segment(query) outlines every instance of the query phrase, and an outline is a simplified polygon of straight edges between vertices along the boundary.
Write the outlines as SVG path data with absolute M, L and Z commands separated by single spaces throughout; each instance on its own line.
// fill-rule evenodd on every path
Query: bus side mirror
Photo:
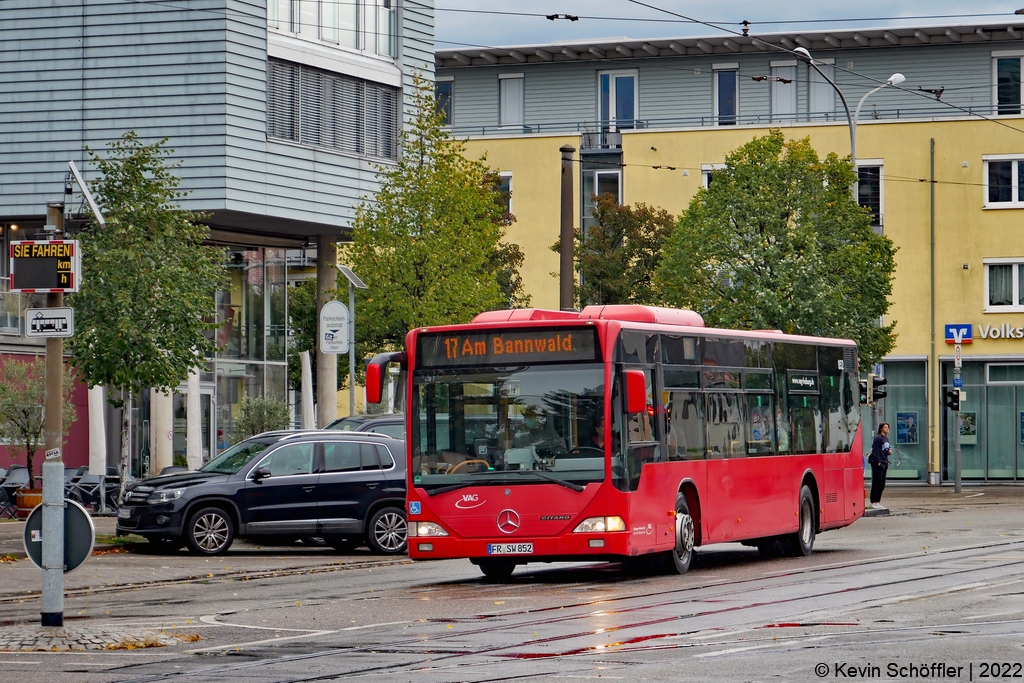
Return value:
M 394 352 L 392 353 L 383 353 L 375 355 L 369 362 L 366 369 L 366 382 L 365 391 L 367 404 L 377 404 L 381 403 L 384 391 L 385 371 L 387 365 L 393 361 L 404 367 L 406 360 L 405 352 Z
M 645 373 L 641 370 L 625 370 L 626 399 L 626 412 L 629 414 L 636 414 L 646 411 L 647 407 L 647 393 Z

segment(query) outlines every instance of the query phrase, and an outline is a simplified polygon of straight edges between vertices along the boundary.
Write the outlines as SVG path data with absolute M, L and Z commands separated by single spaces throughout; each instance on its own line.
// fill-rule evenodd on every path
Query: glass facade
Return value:
M 1024 360 L 999 362 L 970 362 L 964 361 L 961 374 L 967 399 L 961 401 L 961 477 L 966 480 L 1009 481 L 1024 479 Z M 952 481 L 954 477 L 954 422 L 952 414 L 944 409 L 942 456 L 942 480 Z M 952 388 L 953 370 L 952 363 L 944 363 L 942 368 L 943 394 Z
M 215 293 L 214 304 L 219 327 L 214 333 L 220 349 L 208 362 L 207 368 L 200 373 L 200 409 L 202 458 L 205 462 L 232 441 L 242 398 L 264 396 L 287 402 L 288 283 L 304 279 L 315 271 L 315 258 L 310 258 L 304 250 L 291 252 L 278 248 L 232 246 L 225 249 L 229 278 L 227 288 Z M 149 390 L 133 399 L 131 411 L 132 476 L 147 476 L 151 474 L 150 429 L 151 419 Z M 173 454 L 179 465 L 186 454 L 187 432 L 186 404 L 187 384 L 184 378 L 173 397 Z M 111 430 L 119 430 L 119 424 L 111 423 Z
M 925 363 L 921 362 L 884 363 L 884 376 L 887 381 L 886 389 L 888 396 L 884 399 L 883 420 L 890 425 L 889 440 L 894 450 L 887 476 L 889 480 L 907 480 L 926 481 L 928 465 L 928 435 L 929 431 Z M 871 423 L 869 419 L 864 422 L 864 451 L 869 451 L 872 437 Z M 870 480 L 870 467 L 866 471 L 866 477 Z

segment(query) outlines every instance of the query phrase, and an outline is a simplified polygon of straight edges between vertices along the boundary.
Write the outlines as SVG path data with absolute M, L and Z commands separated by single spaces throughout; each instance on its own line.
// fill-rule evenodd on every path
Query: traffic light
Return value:
M 945 406 L 953 411 L 960 411 L 960 393 L 959 389 L 953 389 L 946 392 L 945 397 L 946 397 Z
M 878 388 L 888 383 L 885 378 L 876 375 L 873 380 L 871 394 L 871 402 L 874 403 L 885 398 L 888 395 L 886 390 Z
M 868 380 L 859 380 L 859 404 L 863 406 L 864 405 L 868 405 Z

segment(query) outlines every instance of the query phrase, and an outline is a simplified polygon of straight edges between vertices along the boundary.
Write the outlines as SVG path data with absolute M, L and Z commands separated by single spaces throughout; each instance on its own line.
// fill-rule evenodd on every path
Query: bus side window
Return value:
M 728 392 L 709 392 L 705 394 L 707 402 L 707 417 L 709 457 L 716 458 L 742 457 L 746 455 L 745 405 L 743 394 Z
M 703 459 L 705 455 L 705 439 L 704 406 L 702 395 L 698 391 L 670 390 L 668 394 L 668 402 L 665 407 L 667 422 L 667 437 L 668 451 L 667 456 L 669 460 L 696 460 Z
M 843 349 L 839 347 L 820 346 L 818 351 L 822 431 L 823 429 L 821 448 L 824 453 L 834 453 L 848 450 L 849 446 L 846 441 L 846 417 L 843 405 L 843 386 L 844 372 L 842 368 L 843 360 Z

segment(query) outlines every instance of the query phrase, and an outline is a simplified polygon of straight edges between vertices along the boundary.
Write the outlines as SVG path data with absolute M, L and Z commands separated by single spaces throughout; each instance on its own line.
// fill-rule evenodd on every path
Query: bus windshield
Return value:
M 599 362 L 566 366 L 555 365 L 433 370 L 418 373 L 414 378 L 411 443 L 413 484 L 431 492 L 475 485 L 499 485 L 511 483 L 558 483 L 579 490 L 582 485 L 603 480 L 605 471 L 602 418 L 604 413 L 604 367 Z

